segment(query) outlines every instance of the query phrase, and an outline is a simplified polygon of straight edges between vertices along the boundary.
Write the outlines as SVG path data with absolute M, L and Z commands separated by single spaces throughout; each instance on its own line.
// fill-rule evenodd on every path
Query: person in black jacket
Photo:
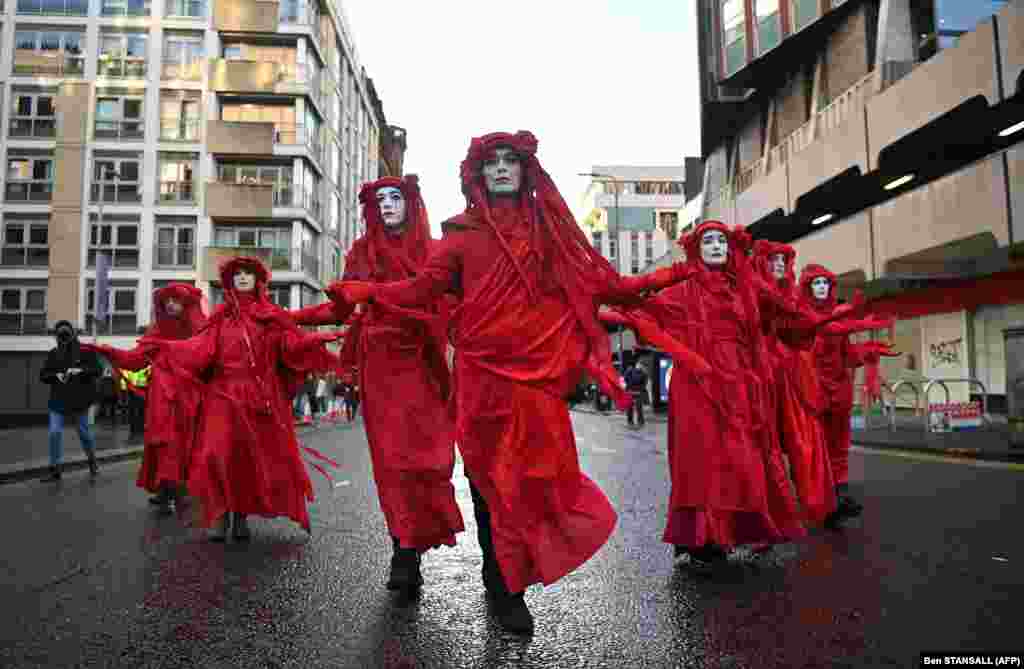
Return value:
M 41 480 L 48 482 L 61 480 L 63 458 L 62 437 L 66 418 L 77 419 L 79 435 L 82 447 L 87 454 L 91 476 L 95 476 L 98 471 L 95 455 L 95 440 L 88 422 L 88 409 L 96 400 L 96 380 L 101 376 L 101 366 L 95 353 L 81 350 L 74 325 L 64 319 L 55 325 L 54 331 L 56 335 L 58 346 L 49 352 L 44 366 L 40 372 L 40 381 L 51 386 L 49 409 L 49 433 L 50 473 Z
M 646 401 L 647 389 L 647 375 L 640 366 L 634 364 L 630 366 L 625 375 L 625 380 L 627 391 L 633 396 L 633 403 L 627 411 L 627 421 L 630 426 L 634 425 L 633 416 L 635 410 L 638 423 L 638 426 L 644 426 L 645 422 L 643 411 L 643 405 Z

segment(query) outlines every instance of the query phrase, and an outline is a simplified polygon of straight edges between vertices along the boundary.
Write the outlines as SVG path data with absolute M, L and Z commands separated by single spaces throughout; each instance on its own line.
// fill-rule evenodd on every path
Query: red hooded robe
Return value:
M 193 286 L 175 283 L 153 292 L 153 321 L 134 349 L 126 351 L 103 345 L 82 344 L 82 348 L 96 351 L 108 357 L 117 369 L 135 371 L 151 366 L 151 375 L 146 390 L 147 399 L 145 417 L 143 457 L 135 484 L 150 492 L 157 492 L 162 485 L 175 486 L 185 483 L 199 403 L 198 378 L 173 365 L 161 353 L 160 342 L 187 339 L 201 330 L 207 319 L 202 292 Z M 166 310 L 166 304 L 172 298 L 184 308 L 180 316 L 171 316 Z
M 454 430 L 447 407 L 450 382 L 444 355 L 447 339 L 445 321 L 440 304 L 421 312 L 389 307 L 382 302 L 369 305 L 346 335 L 345 356 L 357 370 L 365 424 L 380 504 L 391 535 L 399 540 L 400 547 L 424 550 L 441 545 L 455 546 L 455 535 L 465 529 L 451 480 L 454 467 Z M 427 215 L 415 174 L 401 178 L 387 177 L 363 185 L 360 194 L 367 234 L 356 241 L 347 256 L 344 279 L 384 283 L 414 278 L 425 263 L 432 243 Z M 401 236 L 387 235 L 376 198 L 377 190 L 387 187 L 400 188 L 406 201 L 406 226 Z M 335 291 L 331 291 L 333 302 L 292 313 L 298 322 L 308 324 L 343 322 L 354 309 Z

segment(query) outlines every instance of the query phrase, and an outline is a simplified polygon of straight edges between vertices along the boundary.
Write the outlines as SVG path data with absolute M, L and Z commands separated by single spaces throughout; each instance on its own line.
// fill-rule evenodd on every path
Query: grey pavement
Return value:
M 710 577 L 673 566 L 670 548 L 661 542 L 668 491 L 664 423 L 628 431 L 623 418 L 573 413 L 582 466 L 603 488 L 620 514 L 612 539 L 582 568 L 548 588 L 532 587 L 526 596 L 538 622 L 532 640 L 505 636 L 487 611 L 468 485 L 459 465 L 454 482 L 467 527 L 455 546 L 425 554 L 423 597 L 411 604 L 396 601 L 383 585 L 391 546 L 377 502 L 362 424 L 306 431 L 301 438 L 340 461 L 332 482 L 312 473 L 316 489 L 311 537 L 289 521 L 254 519 L 251 545 L 214 545 L 178 518 L 156 516 L 134 486 L 135 462 L 111 463 L 94 482 L 84 472 L 70 475 L 58 486 L 27 482 L 0 486 L 0 519 L 9 537 L 0 556 L 0 667 L 294 667 L 299 668 L 540 667 L 915 667 L 923 650 L 1024 650 L 1018 629 L 1024 588 L 1024 538 L 1019 530 L 1022 465 L 857 449 L 852 458 L 852 491 L 866 503 L 863 518 L 842 531 L 821 532 L 755 560 L 737 561 Z

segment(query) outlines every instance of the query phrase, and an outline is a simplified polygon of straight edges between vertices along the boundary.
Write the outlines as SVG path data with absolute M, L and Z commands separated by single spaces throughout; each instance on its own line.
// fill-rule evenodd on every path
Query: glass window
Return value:
M 92 202 L 98 202 L 102 199 L 103 204 L 130 203 L 137 203 L 141 201 L 140 164 L 141 159 L 137 158 L 109 159 L 95 160 L 91 196 Z
M 100 38 L 98 73 L 101 76 L 121 78 L 145 78 L 146 72 L 146 50 L 147 36 L 140 34 L 102 34 Z
M 8 286 L 0 290 L 0 334 L 7 335 L 21 335 L 46 334 L 46 289 L 39 287 L 30 287 Z
M 9 126 L 9 136 L 14 137 L 49 139 L 55 137 L 55 111 L 52 96 L 47 94 L 15 94 L 13 101 Z
M 2 252 L 0 252 L 0 265 L 9 266 L 47 267 L 49 263 L 48 224 L 45 220 L 34 219 L 28 221 L 10 218 L 4 221 Z
M 758 39 L 757 37 L 758 53 L 762 54 L 778 45 L 782 39 L 781 26 L 781 20 L 779 10 L 779 0 L 755 0 L 756 6 Z
M 112 139 L 137 141 L 144 139 L 143 99 L 131 97 L 98 97 L 96 105 L 96 117 L 94 133 L 96 139 Z
M 746 25 L 744 4 L 743 0 L 722 0 L 722 16 L 725 74 L 729 76 L 745 64 L 747 59 L 746 48 Z
M 43 30 L 20 30 L 15 32 L 15 51 L 12 70 L 14 74 L 62 76 L 69 75 L 81 75 L 84 71 L 84 61 L 81 57 L 81 49 L 82 33 L 71 31 Z
M 43 202 L 50 201 L 52 197 L 53 163 L 51 158 L 31 157 L 13 157 L 8 159 L 7 166 L 7 180 L 4 198 L 8 201 Z

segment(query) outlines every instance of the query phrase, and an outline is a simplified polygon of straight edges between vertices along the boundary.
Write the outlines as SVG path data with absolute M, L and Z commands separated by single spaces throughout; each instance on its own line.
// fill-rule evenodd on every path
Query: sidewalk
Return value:
M 42 476 L 49 466 L 48 430 L 45 425 L 19 428 L 0 429 L 0 484 L 25 480 Z M 141 458 L 143 447 L 141 440 L 129 440 L 129 427 L 120 423 L 115 430 L 106 420 L 93 426 L 96 443 L 96 455 L 99 465 L 134 458 Z M 63 442 L 65 470 L 86 469 L 87 459 L 81 447 L 76 427 L 66 427 Z M 320 425 L 297 422 L 295 427 L 298 434 L 318 429 L 326 429 L 347 424 L 344 420 L 332 422 L 326 420 Z

